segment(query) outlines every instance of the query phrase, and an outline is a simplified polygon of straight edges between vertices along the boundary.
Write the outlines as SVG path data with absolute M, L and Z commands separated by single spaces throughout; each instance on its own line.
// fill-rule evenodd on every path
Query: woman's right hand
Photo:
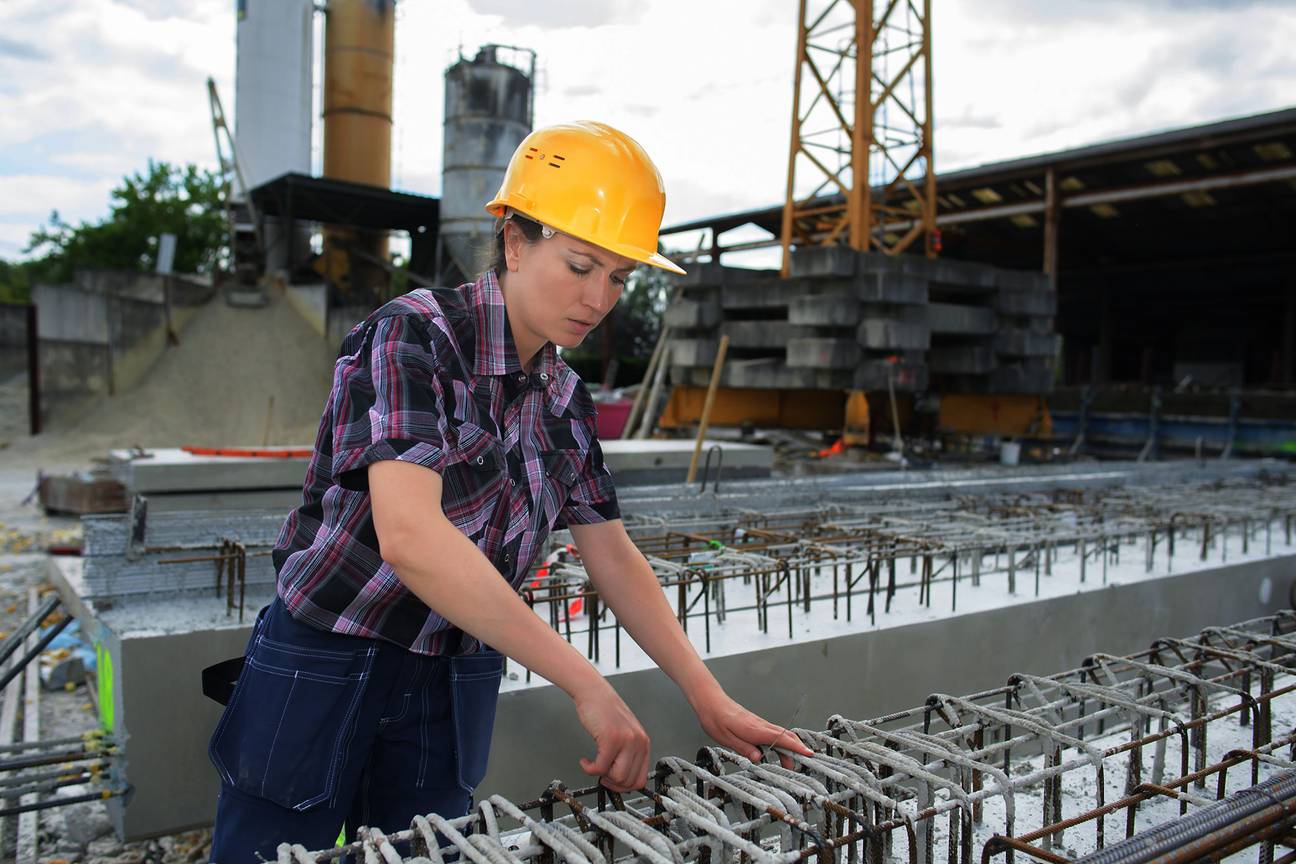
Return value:
M 601 778 L 602 785 L 611 791 L 624 792 L 640 789 L 646 785 L 651 755 L 649 737 L 633 713 L 611 686 L 600 677 L 599 684 L 587 695 L 583 694 L 574 700 L 579 720 L 595 741 L 598 752 L 593 760 L 582 758 L 579 765 L 585 773 Z

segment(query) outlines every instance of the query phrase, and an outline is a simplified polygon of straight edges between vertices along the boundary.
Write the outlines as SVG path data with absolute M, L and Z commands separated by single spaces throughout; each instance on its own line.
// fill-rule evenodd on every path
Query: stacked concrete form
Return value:
M 841 247 L 818 247 L 795 252 L 789 278 L 779 278 L 775 272 L 729 268 L 714 264 L 694 264 L 665 316 L 673 334 L 670 359 L 673 383 L 706 386 L 721 336 L 729 336 L 729 351 L 720 386 L 743 388 L 835 388 L 880 391 L 1010 394 L 1042 395 L 1051 391 L 1057 339 L 1052 327 L 1057 302 L 1044 274 L 1007 270 L 967 262 L 861 253 Z

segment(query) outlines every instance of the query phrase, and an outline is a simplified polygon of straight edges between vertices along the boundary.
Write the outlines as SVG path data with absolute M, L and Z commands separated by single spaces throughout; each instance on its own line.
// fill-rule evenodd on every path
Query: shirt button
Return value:
M 478 466 L 484 464 L 484 460 L 482 456 L 478 455 L 480 456 L 476 457 L 475 462 Z
M 540 373 L 539 377 L 542 382 L 546 382 L 548 381 L 548 377 L 547 373 Z

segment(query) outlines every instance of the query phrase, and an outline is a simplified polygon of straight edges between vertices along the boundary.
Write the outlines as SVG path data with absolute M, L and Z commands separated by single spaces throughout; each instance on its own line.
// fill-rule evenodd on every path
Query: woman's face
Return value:
M 515 224 L 505 223 L 505 249 L 507 293 L 513 296 L 509 306 L 510 321 L 519 353 L 525 362 L 546 340 L 564 348 L 575 348 L 614 306 L 624 290 L 626 280 L 637 264 L 633 260 L 561 233 L 529 244 Z

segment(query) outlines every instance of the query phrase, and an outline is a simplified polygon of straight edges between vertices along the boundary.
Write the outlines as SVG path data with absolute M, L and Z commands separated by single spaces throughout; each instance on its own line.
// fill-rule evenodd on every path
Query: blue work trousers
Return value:
M 258 616 L 236 687 L 209 744 L 209 754 L 222 779 L 211 851 L 211 864 L 251 864 L 263 858 L 273 860 L 279 843 L 299 843 L 311 850 L 331 848 L 345 824 L 349 841 L 361 825 L 376 827 L 389 834 L 408 828 L 414 815 L 436 812 L 449 819 L 466 814 L 475 788 L 485 774 L 503 659 L 497 651 L 442 658 L 420 655 L 380 640 L 327 633 L 295 621 L 278 598 Z

